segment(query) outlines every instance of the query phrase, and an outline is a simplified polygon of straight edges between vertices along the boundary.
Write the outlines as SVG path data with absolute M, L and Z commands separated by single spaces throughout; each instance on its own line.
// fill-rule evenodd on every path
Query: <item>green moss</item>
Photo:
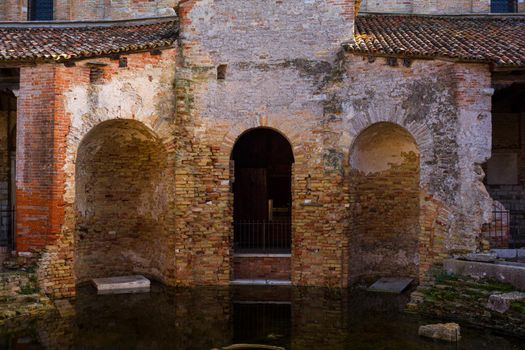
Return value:
M 500 282 L 496 280 L 490 279 L 485 279 L 480 283 L 476 285 L 476 289 L 477 288 L 481 290 L 491 291 L 510 292 L 516 290 L 514 289 L 516 288 L 509 284 Z
M 521 301 L 516 301 L 511 303 L 511 309 L 512 309 L 520 313 L 525 314 L 525 300 L 519 300 Z
M 27 284 L 21 286 L 20 289 L 19 294 L 26 295 L 35 294 L 39 292 L 41 290 L 38 286 L 38 279 L 36 275 L 33 274 L 29 276 L 29 280 Z
M 425 299 L 428 301 L 451 301 L 456 299 L 458 295 L 458 293 L 454 290 L 453 290 L 432 289 L 424 293 L 425 295 Z
M 456 281 L 460 278 L 456 275 L 447 273 L 447 272 L 442 269 L 435 268 L 432 272 L 436 282 L 442 284 L 442 283 L 446 283 L 448 281 Z

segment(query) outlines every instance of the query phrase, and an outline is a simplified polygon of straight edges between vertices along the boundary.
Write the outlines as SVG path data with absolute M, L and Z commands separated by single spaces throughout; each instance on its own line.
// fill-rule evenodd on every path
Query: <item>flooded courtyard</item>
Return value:
M 492 333 L 488 331 L 462 327 L 462 339 L 458 344 L 442 343 L 424 339 L 417 335 L 419 325 L 440 321 L 424 319 L 403 312 L 407 297 L 333 289 L 247 286 L 231 288 L 169 288 L 155 284 L 150 293 L 99 296 L 90 285 L 79 288 L 77 300 L 73 303 L 74 313 L 55 312 L 33 322 L 5 325 L 0 332 L 0 348 L 5 349 L 183 349 L 202 350 L 219 349 L 236 344 L 262 344 L 291 349 L 389 349 L 393 350 L 486 349 L 525 349 L 525 341 Z

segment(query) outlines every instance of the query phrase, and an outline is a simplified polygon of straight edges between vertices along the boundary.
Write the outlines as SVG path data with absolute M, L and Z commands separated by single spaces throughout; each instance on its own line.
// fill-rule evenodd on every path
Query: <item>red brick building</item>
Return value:
M 487 244 L 481 229 L 493 220 L 491 192 L 506 207 L 506 198 L 521 190 L 521 120 L 524 116 L 525 18 L 518 14 L 489 15 L 490 1 L 440 2 L 421 7 L 421 2 L 365 2 L 358 17 L 354 0 L 269 2 L 209 1 L 124 1 L 111 5 L 103 1 L 32 1 L 28 3 L 0 0 L 0 81 L 0 162 L 3 245 L 21 260 L 37 261 L 41 286 L 53 297 L 73 296 L 75 285 L 95 277 L 141 273 L 171 285 L 188 285 L 273 282 L 285 284 L 345 287 L 351 283 L 383 276 L 408 276 L 423 280 L 429 267 L 447 256 L 483 249 Z M 520 0 L 508 6 L 509 11 L 521 11 Z M 503 159 L 512 159 L 512 168 L 502 165 Z

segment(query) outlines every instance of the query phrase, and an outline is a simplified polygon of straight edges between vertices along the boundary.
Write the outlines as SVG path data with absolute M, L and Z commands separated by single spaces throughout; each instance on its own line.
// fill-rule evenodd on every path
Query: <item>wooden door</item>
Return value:
M 268 216 L 268 205 L 267 182 L 267 172 L 265 168 L 236 168 L 234 199 L 234 216 L 236 221 L 251 220 L 267 220 Z

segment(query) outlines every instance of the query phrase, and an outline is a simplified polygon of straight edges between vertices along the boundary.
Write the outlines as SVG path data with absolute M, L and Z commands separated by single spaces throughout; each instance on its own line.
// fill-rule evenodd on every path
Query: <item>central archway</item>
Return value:
M 279 133 L 269 128 L 258 128 L 248 131 L 240 136 L 232 151 L 232 160 L 234 164 L 234 253 L 290 253 L 291 247 L 291 221 L 292 199 L 291 187 L 292 167 L 294 160 L 292 147 L 286 138 Z

